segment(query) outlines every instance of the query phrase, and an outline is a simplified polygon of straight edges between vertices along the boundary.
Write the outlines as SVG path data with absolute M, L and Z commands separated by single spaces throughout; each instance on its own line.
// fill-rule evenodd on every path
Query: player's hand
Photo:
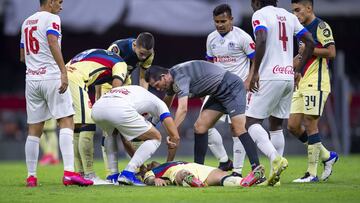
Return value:
M 61 85 L 58 90 L 59 90 L 59 93 L 62 94 L 67 90 L 68 86 L 68 79 L 66 71 L 65 73 L 61 73 Z
M 172 149 L 177 147 L 177 144 L 176 143 L 171 141 L 169 136 L 166 137 L 166 143 L 167 141 L 168 148 Z
M 299 45 L 298 54 L 302 55 L 304 51 L 305 47 L 305 44 L 304 43 L 300 41 Z
M 251 80 L 249 76 L 244 82 L 244 86 L 247 92 L 250 91 L 250 82 Z
M 254 73 L 250 81 L 249 91 L 252 92 L 256 92 L 258 91 L 260 86 L 259 85 L 259 77 L 258 73 Z
M 297 90 L 298 88 L 299 83 L 301 78 L 302 77 L 300 73 L 296 72 L 295 71 L 294 78 L 294 90 Z
M 167 182 L 164 180 L 160 178 L 155 178 L 154 182 L 155 184 L 155 186 L 167 186 Z

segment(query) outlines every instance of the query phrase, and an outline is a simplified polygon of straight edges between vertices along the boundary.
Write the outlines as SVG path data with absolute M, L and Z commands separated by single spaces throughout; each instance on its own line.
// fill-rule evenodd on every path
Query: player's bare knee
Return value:
M 59 128 L 67 128 L 74 129 L 74 125 L 73 116 L 67 116 L 69 117 L 64 117 L 57 120 L 59 124 Z
M 205 124 L 197 121 L 196 121 L 194 125 L 194 132 L 198 134 L 202 134 L 207 132 L 209 128 L 208 126 L 204 125 Z

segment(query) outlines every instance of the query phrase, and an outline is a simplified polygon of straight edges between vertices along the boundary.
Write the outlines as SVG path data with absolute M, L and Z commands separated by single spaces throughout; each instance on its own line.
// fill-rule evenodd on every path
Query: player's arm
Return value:
M 61 74 L 61 85 L 59 89 L 59 93 L 64 93 L 66 90 L 68 86 L 68 81 L 67 72 L 63 58 L 60 46 L 58 42 L 58 36 L 53 34 L 47 34 L 47 38 L 50 50 L 54 59 L 58 66 L 60 70 Z
M 254 74 L 258 74 L 259 68 L 263 58 L 264 54 L 265 54 L 267 37 L 267 33 L 266 29 L 260 29 L 255 32 L 256 40 L 255 39 L 256 48 L 255 58 L 254 69 Z
M 120 136 L 125 150 L 131 158 L 132 156 L 133 158 L 134 153 L 135 155 L 136 150 L 130 141 L 127 140 L 123 137 L 125 136 L 120 135 L 122 136 Z
M 313 55 L 316 56 L 323 58 L 334 59 L 336 55 L 336 50 L 335 45 L 329 45 L 328 47 L 324 48 L 314 48 L 314 50 Z
M 301 36 L 300 40 L 305 44 L 301 56 L 301 60 L 298 60 L 297 66 L 294 66 L 296 72 L 298 73 L 302 73 L 302 70 L 305 66 L 307 62 L 311 57 L 313 55 L 314 47 L 314 41 L 312 37 L 310 32 L 306 32 Z
M 162 123 L 166 131 L 169 136 L 169 141 L 173 144 L 168 144 L 168 151 L 167 162 L 172 161 L 174 160 L 177 149 L 180 141 L 180 137 L 176 126 L 174 121 L 171 116 L 169 116 L 164 119 L 163 119 Z M 174 144 L 176 145 L 173 145 Z
M 178 99 L 178 107 L 175 114 L 175 125 L 176 125 L 178 129 L 179 127 L 184 120 L 187 113 L 188 107 L 188 96 L 183 96 Z
M 25 62 L 25 55 L 24 48 L 20 48 L 20 62 L 26 63 Z
M 164 103 L 166 104 L 168 108 L 170 108 L 172 104 L 175 97 L 175 95 L 165 95 L 165 97 L 163 99 Z
M 126 63 L 122 61 L 123 62 L 117 62 L 112 69 L 112 77 L 113 75 L 112 86 L 113 88 L 118 87 L 123 85 L 126 78 L 127 72 L 127 65 Z
M 140 67 L 140 76 L 139 85 L 144 88 L 147 89 L 148 89 L 149 85 L 145 80 L 145 75 L 146 69 L 145 69 L 142 67 Z
M 323 58 L 331 59 L 331 60 L 335 58 L 336 54 L 336 51 L 335 44 L 331 28 L 330 27 L 326 22 L 321 22 L 318 26 L 316 34 L 317 34 L 317 38 L 323 47 L 324 48 L 320 48 L 316 47 L 314 49 L 313 55 L 316 56 Z
M 95 85 L 95 99 L 96 101 L 101 97 L 102 93 L 101 89 L 101 85 Z

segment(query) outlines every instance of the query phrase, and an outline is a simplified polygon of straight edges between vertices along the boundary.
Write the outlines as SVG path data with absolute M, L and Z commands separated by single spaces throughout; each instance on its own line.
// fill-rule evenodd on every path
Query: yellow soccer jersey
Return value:
M 331 91 L 328 64 L 328 59 L 324 58 L 313 56 L 307 63 L 303 71 L 303 77 L 300 81 L 299 85 L 299 89 L 304 90 L 309 90 L 324 91 L 329 92 Z M 306 26 L 306 27 L 311 33 L 315 41 L 317 48 L 323 48 L 333 44 L 335 44 L 331 28 L 327 23 L 318 18 L 316 18 L 312 23 Z
M 67 64 L 68 68 L 68 74 L 69 80 L 81 87 L 85 84 L 87 88 L 91 85 L 94 85 L 106 83 L 111 83 L 113 78 L 117 78 L 124 82 L 126 78 L 127 72 L 127 66 L 123 59 L 117 55 L 109 51 L 101 49 L 91 49 L 80 53 L 76 56 Z

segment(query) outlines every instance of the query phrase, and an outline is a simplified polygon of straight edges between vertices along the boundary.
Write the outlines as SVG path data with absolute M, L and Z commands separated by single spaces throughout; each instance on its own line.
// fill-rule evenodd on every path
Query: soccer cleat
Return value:
M 93 181 L 89 180 L 88 180 L 84 178 L 78 173 L 68 171 L 64 171 L 63 182 L 64 185 L 66 186 L 71 185 L 86 186 L 93 185 Z
M 324 170 L 321 176 L 321 180 L 326 181 L 327 181 L 330 176 L 332 173 L 332 168 L 335 163 L 336 163 L 339 158 L 337 153 L 333 151 L 330 151 L 330 156 L 328 160 L 324 161 L 323 162 L 324 166 Z
M 130 171 L 123 170 L 119 176 L 118 178 L 118 182 L 121 184 L 129 185 L 140 186 L 147 186 L 137 178 L 136 177 L 134 172 L 130 172 Z
M 93 182 L 93 185 L 112 185 L 112 183 L 101 179 L 97 176 L 94 174 L 87 176 L 86 174 L 84 178 L 87 180 L 89 180 Z
M 265 170 L 264 166 L 260 165 L 259 165 L 249 173 L 246 177 L 241 180 L 240 185 L 244 187 L 249 187 L 255 184 L 257 181 L 263 177 L 264 177 Z
M 192 187 L 205 187 L 205 185 L 202 181 L 197 178 L 192 174 L 189 174 L 191 175 L 187 175 L 186 178 L 185 176 L 183 181 L 189 186 Z
M 119 185 L 118 179 L 119 177 L 119 173 L 115 173 L 115 174 L 110 175 L 106 177 L 106 180 L 111 183 L 115 185 Z
M 309 174 L 311 173 L 307 172 L 306 172 L 304 176 L 300 178 L 293 180 L 294 183 L 307 183 L 314 182 L 318 182 L 319 180 L 317 176 L 313 176 Z
M 37 178 L 34 176 L 29 176 L 26 180 L 26 187 L 37 187 Z
M 229 171 L 233 169 L 233 164 L 232 160 L 228 159 L 228 161 L 224 162 L 220 162 L 218 168 L 221 170 L 225 171 Z
M 273 186 L 280 180 L 280 176 L 283 171 L 288 167 L 288 162 L 284 157 L 278 156 L 272 162 L 272 167 L 273 167 L 270 175 L 267 182 L 269 186 Z

